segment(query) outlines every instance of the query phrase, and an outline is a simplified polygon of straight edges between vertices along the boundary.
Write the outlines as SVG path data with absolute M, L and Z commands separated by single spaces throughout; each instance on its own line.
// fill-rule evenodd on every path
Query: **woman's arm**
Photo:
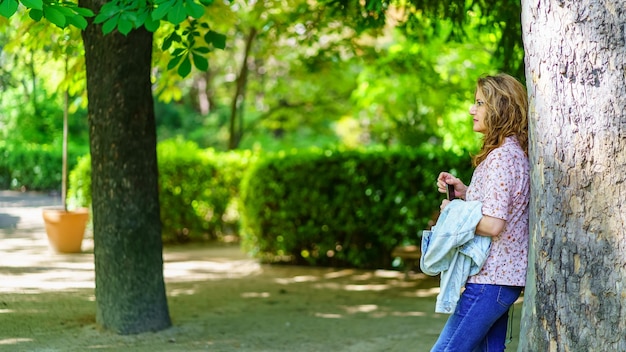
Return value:
M 483 215 L 481 219 L 478 223 L 474 232 L 478 235 L 489 237 L 494 237 L 499 235 L 503 231 L 507 221 L 497 218 L 491 216 Z M 441 212 L 451 201 L 444 199 L 440 206 Z
M 503 231 L 507 221 L 501 219 L 485 215 L 484 214 L 479 222 L 476 227 L 475 233 L 482 236 L 492 237 L 497 236 Z

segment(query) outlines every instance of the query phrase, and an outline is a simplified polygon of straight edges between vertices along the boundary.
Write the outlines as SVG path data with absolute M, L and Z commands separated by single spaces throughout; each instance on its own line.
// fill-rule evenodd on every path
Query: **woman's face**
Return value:
M 483 133 L 483 135 L 486 131 L 485 121 L 486 109 L 485 99 L 481 91 L 477 89 L 475 97 L 475 103 L 470 107 L 469 112 L 473 119 L 473 130 L 476 132 Z

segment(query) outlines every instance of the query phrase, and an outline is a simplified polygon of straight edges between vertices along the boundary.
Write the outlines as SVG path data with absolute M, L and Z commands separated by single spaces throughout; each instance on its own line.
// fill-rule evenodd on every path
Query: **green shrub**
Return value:
M 237 232 L 239 217 L 232 205 L 238 195 L 239 185 L 244 169 L 253 157 L 250 152 L 240 152 L 218 153 L 212 150 L 201 150 L 195 143 L 178 140 L 167 140 L 157 145 L 157 152 L 159 176 L 159 199 L 160 203 L 163 241 L 167 243 L 218 239 L 227 234 Z M 72 188 L 68 192 L 68 203 L 77 206 L 91 206 L 91 170 L 89 157 L 84 157 L 70 174 Z
M 452 155 L 444 158 L 432 152 L 404 149 L 403 150 L 347 151 L 343 152 L 317 150 L 278 154 L 264 159 L 250 168 L 242 184 L 242 218 L 244 231 L 243 242 L 245 248 L 265 260 L 325 266 L 348 266 L 366 268 L 390 267 L 392 249 L 398 245 L 418 242 L 421 233 L 438 209 L 442 198 L 435 188 L 436 177 L 440 171 L 457 167 L 466 178 L 469 160 Z
M 9 189 L 11 182 L 11 170 L 8 162 L 9 153 L 9 149 L 4 142 L 0 142 L 0 187 L 3 189 Z
M 216 167 L 218 171 L 216 180 L 217 185 L 228 198 L 222 198 L 222 202 L 220 202 L 220 215 L 215 227 L 218 235 L 223 236 L 227 235 L 234 236 L 239 236 L 239 227 L 240 221 L 239 208 L 240 186 L 246 170 L 256 159 L 257 155 L 248 150 L 244 151 L 217 152 L 210 148 L 204 150 L 204 154 Z
M 218 185 L 217 175 L 218 171 L 216 165 L 203 155 L 198 147 L 193 142 L 167 141 L 162 143 L 157 147 L 159 176 L 159 196 L 161 208 L 161 218 L 163 226 L 163 238 L 165 242 L 183 242 L 193 238 L 202 238 L 211 233 L 215 233 L 219 219 L 224 212 L 229 197 L 226 189 Z
M 90 155 L 88 154 L 79 158 L 75 167 L 69 173 L 69 183 L 67 194 L 67 205 L 70 209 L 82 207 L 90 207 L 92 202 L 91 193 L 91 162 Z
M 24 143 L 15 143 L 9 144 L 2 142 L 0 146 L 0 186 L 4 189 L 24 189 L 38 191 L 61 191 L 62 165 L 62 151 L 61 146 Z M 79 155 L 85 154 L 86 148 L 70 144 L 68 147 L 68 171 L 75 166 Z

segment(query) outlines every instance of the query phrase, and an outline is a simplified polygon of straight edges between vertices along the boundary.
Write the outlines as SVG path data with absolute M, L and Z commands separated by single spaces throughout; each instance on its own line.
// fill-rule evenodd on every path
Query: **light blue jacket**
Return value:
M 475 229 L 482 216 L 482 203 L 478 201 L 465 201 L 457 199 L 449 203 L 441 213 L 437 222 L 430 230 L 424 230 L 422 237 L 420 267 L 425 274 L 432 276 L 441 274 L 440 283 L 440 292 L 437 297 L 435 312 L 452 314 L 461 295 L 461 289 L 465 284 L 469 276 L 477 274 L 487 258 L 491 244 L 491 238 L 475 235 Z

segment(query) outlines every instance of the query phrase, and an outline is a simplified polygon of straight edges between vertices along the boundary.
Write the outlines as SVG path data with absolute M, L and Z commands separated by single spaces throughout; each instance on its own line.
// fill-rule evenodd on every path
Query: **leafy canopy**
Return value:
M 100 9 L 97 15 L 90 9 L 80 7 L 75 3 L 68 1 L 40 0 L 0 0 L 0 15 L 7 18 L 12 17 L 18 10 L 20 4 L 24 6 L 28 11 L 30 18 L 37 22 L 44 18 L 60 28 L 71 26 L 84 30 L 88 24 L 87 18 L 94 17 L 93 23 L 102 26 L 103 34 L 108 34 L 114 31 L 127 35 L 131 30 L 143 27 L 148 31 L 155 32 L 160 26 L 162 20 L 176 25 L 168 38 L 163 43 L 161 50 L 171 50 L 171 59 L 168 65 L 169 69 L 178 68 L 177 73 L 184 78 L 191 72 L 192 64 L 200 70 L 204 71 L 208 70 L 208 61 L 207 57 L 213 48 L 224 49 L 226 44 L 226 36 L 210 29 L 207 19 L 203 19 L 205 12 L 205 7 L 212 4 L 214 0 L 150 0 L 146 1 L 128 0 L 115 0 L 105 3 Z M 173 43 L 177 44 L 174 48 Z
M 17 12 L 20 3 L 25 7 L 30 9 L 29 14 L 33 20 L 38 21 L 44 18 L 59 27 L 64 28 L 70 25 L 84 30 L 88 24 L 86 18 L 94 16 L 91 10 L 79 7 L 76 3 L 65 1 L 39 0 L 8 0 L 2 0 L 0 3 L 0 15 L 9 18 Z

